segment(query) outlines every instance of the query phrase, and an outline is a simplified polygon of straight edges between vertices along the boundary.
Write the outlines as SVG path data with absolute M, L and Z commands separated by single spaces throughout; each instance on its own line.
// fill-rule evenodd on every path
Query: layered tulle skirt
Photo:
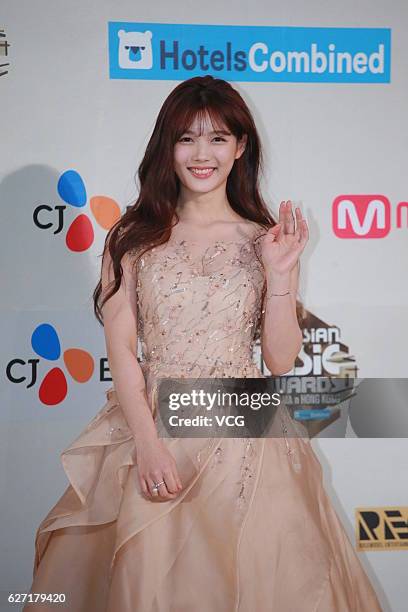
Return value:
M 253 438 L 163 438 L 175 459 L 184 488 L 177 498 L 162 502 L 148 500 L 141 494 L 134 441 L 112 387 L 107 392 L 107 401 L 101 410 L 70 446 L 60 454 L 69 483 L 64 493 L 40 524 L 36 534 L 32 593 L 64 594 L 65 603 L 27 604 L 24 610 L 68 610 L 73 612 L 273 612 L 381 612 L 375 592 L 323 486 L 322 469 L 308 439 L 299 437 Z

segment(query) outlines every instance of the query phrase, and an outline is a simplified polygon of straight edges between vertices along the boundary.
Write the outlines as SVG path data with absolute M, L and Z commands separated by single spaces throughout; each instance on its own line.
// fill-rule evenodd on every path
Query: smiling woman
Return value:
M 240 157 L 244 150 L 247 137 L 244 134 L 239 143 L 230 131 L 221 126 L 214 130 L 211 122 L 207 116 L 205 123 L 201 122 L 196 118 L 190 129 L 185 131 L 174 147 L 174 160 L 175 170 L 180 180 L 184 179 L 187 170 L 194 178 L 199 180 L 208 179 L 205 183 L 205 189 L 213 188 L 227 181 L 228 176 L 236 159 Z M 189 182 L 183 183 L 188 188 Z M 203 124 L 206 128 L 202 130 Z
M 321 467 L 307 437 L 282 403 L 277 408 L 271 437 L 203 437 L 159 438 L 158 433 L 158 387 L 160 379 L 241 378 L 265 379 L 253 358 L 254 342 L 260 337 L 263 359 L 274 375 L 289 371 L 300 348 L 301 334 L 296 315 L 299 259 L 308 239 L 308 227 L 299 209 L 293 213 L 290 203 L 281 203 L 277 224 L 261 198 L 257 182 L 261 159 L 260 140 L 251 114 L 240 94 L 225 81 L 208 77 L 196 77 L 178 85 L 163 103 L 139 170 L 141 190 L 137 201 L 107 234 L 98 286 L 94 293 L 95 314 L 104 327 L 108 359 L 113 381 L 104 406 L 61 456 L 70 486 L 37 528 L 32 593 L 65 593 L 70 612 L 165 612 L 195 610 L 202 612 L 381 612 L 377 597 L 324 488 Z M 24 610 L 42 610 L 40 603 L 27 604 Z M 142 350 L 142 362 L 137 361 L 138 340 Z
M 202 168 L 197 167 L 193 167 L 188 169 L 198 178 L 207 178 L 212 175 L 215 170 L 215 168 L 208 167 Z

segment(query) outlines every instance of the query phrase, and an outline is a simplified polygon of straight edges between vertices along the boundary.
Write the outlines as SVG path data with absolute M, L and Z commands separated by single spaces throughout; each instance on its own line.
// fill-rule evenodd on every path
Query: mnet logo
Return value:
M 332 208 L 332 226 L 335 235 L 340 238 L 383 238 L 389 234 L 391 227 L 391 205 L 389 199 L 382 195 L 341 195 L 334 200 Z M 402 228 L 402 210 L 408 211 L 408 202 L 401 202 L 397 206 L 395 227 Z M 408 213 L 405 217 L 408 219 Z

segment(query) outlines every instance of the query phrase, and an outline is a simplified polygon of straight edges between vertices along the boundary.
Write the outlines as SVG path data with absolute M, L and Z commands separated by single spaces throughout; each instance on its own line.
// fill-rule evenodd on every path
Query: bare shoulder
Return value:
M 268 227 L 254 221 L 248 221 L 246 224 L 246 228 L 245 230 L 248 236 L 248 238 L 251 238 L 255 240 L 266 233 L 268 231 Z

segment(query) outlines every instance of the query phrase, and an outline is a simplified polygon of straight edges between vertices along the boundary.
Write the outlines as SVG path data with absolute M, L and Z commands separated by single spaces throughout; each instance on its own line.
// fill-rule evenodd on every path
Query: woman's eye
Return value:
M 179 140 L 179 142 L 182 142 L 187 140 L 191 140 L 191 138 L 189 137 L 181 137 Z M 220 140 L 224 142 L 226 142 L 226 139 L 222 137 L 216 137 L 212 140 L 216 140 L 216 139 Z

